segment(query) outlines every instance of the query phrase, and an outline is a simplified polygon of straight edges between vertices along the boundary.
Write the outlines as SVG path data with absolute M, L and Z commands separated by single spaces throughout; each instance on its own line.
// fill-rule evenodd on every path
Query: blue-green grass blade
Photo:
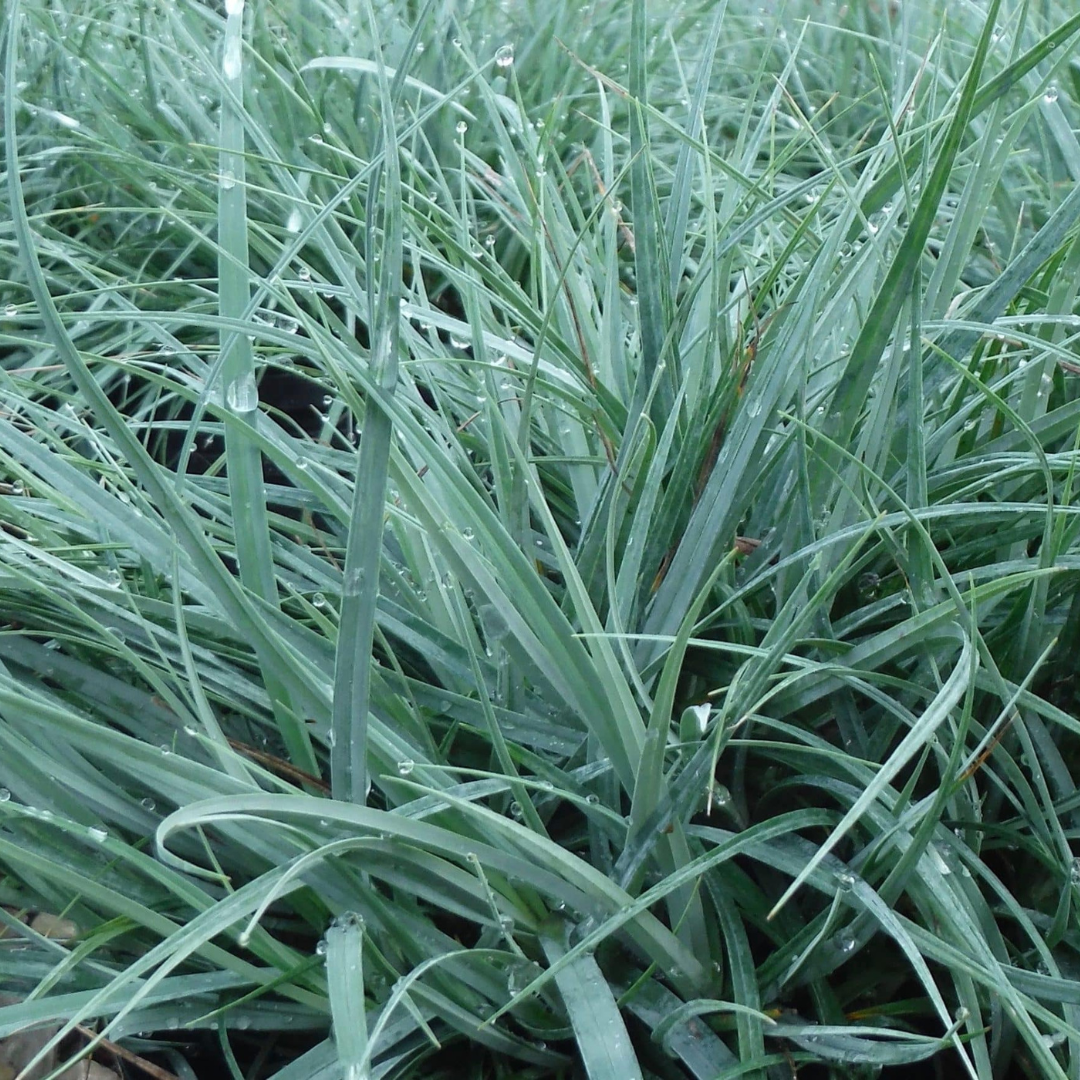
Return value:
M 331 719 L 331 788 L 336 797 L 364 803 L 369 793 L 368 740 L 372 647 L 379 583 L 388 464 L 393 427 L 389 412 L 370 403 L 365 415 L 346 550 L 340 627 L 335 660 L 333 708 Z M 400 189 L 401 177 L 396 125 L 394 115 L 395 103 L 380 48 L 377 53 L 384 164 L 369 189 L 369 215 L 378 203 L 375 192 L 384 184 L 381 260 L 377 285 L 372 277 L 368 291 L 372 312 L 370 369 L 379 397 L 393 397 L 398 381 L 403 253 L 403 218 Z M 374 12 L 369 2 L 366 10 L 374 42 L 378 43 Z M 404 64 L 398 73 L 396 89 L 404 82 Z M 375 237 L 374 228 L 369 221 L 369 237 Z
M 589 1080 L 642 1080 L 643 1074 L 613 992 L 593 954 L 583 954 L 565 965 L 554 977 L 573 1029 L 581 1061 Z M 563 920 L 554 919 L 541 928 L 540 941 L 549 962 L 557 962 L 566 955 L 568 926 Z
M 363 948 L 365 929 L 362 918 L 354 913 L 346 913 L 338 917 L 326 933 L 326 962 L 328 994 L 332 1013 L 334 1041 L 344 1080 L 368 1080 L 370 1073 L 366 1065 L 368 1054 L 368 1037 L 364 985 Z

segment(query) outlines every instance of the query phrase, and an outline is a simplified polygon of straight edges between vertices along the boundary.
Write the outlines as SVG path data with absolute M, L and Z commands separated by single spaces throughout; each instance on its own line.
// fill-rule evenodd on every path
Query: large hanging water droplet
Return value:
M 258 404 L 258 389 L 253 375 L 248 372 L 231 381 L 226 390 L 226 405 L 233 414 L 245 415 L 254 411 Z
M 499 47 L 495 54 L 495 61 L 497 66 L 501 68 L 506 68 L 512 65 L 514 61 L 514 46 L 508 43 Z

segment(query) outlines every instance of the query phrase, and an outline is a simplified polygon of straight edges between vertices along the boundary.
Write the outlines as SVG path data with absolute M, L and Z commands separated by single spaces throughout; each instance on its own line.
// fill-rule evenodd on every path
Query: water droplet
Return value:
M 1070 870 L 1070 880 L 1073 885 L 1080 888 L 1080 858 L 1073 858 Z
M 460 135 L 464 135 L 468 130 L 468 126 L 467 122 L 463 120 L 459 120 L 455 127 L 456 132 Z
M 1049 104 L 1055 103 L 1058 99 L 1058 89 L 1054 86 L 1049 86 L 1044 93 L 1043 98 L 1044 103 Z
M 849 929 L 840 930 L 835 936 L 834 941 L 835 946 L 841 954 L 848 955 L 854 952 L 856 945 L 856 939 Z
M 9 801 L 11 797 L 11 793 L 9 789 L 5 788 L 0 788 L 0 803 L 3 803 Z
M 304 282 L 311 282 L 311 270 L 306 266 L 301 266 L 298 271 L 298 279 Z
M 837 875 L 837 884 L 840 891 L 846 893 L 851 891 L 857 882 L 855 876 L 845 870 Z
M 235 187 L 236 180 L 235 176 L 231 170 L 226 170 L 220 174 L 219 182 L 222 190 L 230 190 Z
M 18 313 L 18 307 L 14 304 L 10 304 L 5 307 L 5 316 L 8 318 L 15 318 Z
M 321 956 L 325 955 L 327 950 L 327 946 L 325 940 L 320 939 L 316 946 L 316 953 Z
M 967 1021 L 970 1016 L 970 1010 L 965 1006 L 961 1005 L 955 1010 L 954 1017 L 957 1023 L 961 1024 Z
M 504 44 L 495 52 L 495 61 L 497 66 L 501 68 L 506 68 L 512 65 L 514 61 L 514 46 L 511 44 Z
M 595 805 L 599 803 L 599 796 L 594 793 L 591 793 L 586 796 L 585 802 L 591 805 Z
M 327 605 L 327 601 L 325 596 L 321 592 L 315 594 L 312 601 L 314 606 L 319 609 L 324 609 Z
M 951 852 L 941 849 L 937 844 L 929 844 L 927 850 L 938 872 L 943 875 L 951 875 L 952 868 L 946 858 L 951 856 Z
M 500 928 L 507 933 L 511 933 L 515 927 L 515 920 L 511 915 L 501 914 L 498 919 Z
M 857 584 L 860 593 L 865 597 L 869 599 L 873 599 L 878 595 L 880 584 L 880 578 L 875 572 L 865 572 L 859 576 Z
M 475 537 L 474 530 L 470 527 L 465 527 L 462 531 L 462 535 L 465 540 L 471 542 Z
M 122 576 L 118 570 L 114 569 L 110 569 L 106 574 L 105 583 L 109 588 L 118 589 L 122 582 Z
M 230 411 L 235 414 L 244 415 L 251 413 L 258 407 L 258 391 L 253 374 L 248 371 L 228 384 L 226 391 L 226 403 Z
M 516 820 L 521 820 L 524 813 L 523 809 L 520 803 L 515 801 L 510 804 L 509 810 L 510 816 Z
M 356 930 L 362 932 L 365 928 L 365 922 L 362 916 L 358 913 L 354 911 L 346 911 L 337 916 L 333 921 L 332 927 L 348 931 Z
M 141 800 L 140 805 L 149 812 L 155 811 L 156 805 L 155 800 L 149 797 L 146 797 Z
M 108 832 L 104 827 L 98 826 L 92 826 L 88 828 L 88 836 L 97 843 L 102 843 L 108 838 Z
M 410 759 L 405 759 L 397 762 L 397 770 L 399 775 L 404 777 L 410 775 L 413 771 L 415 767 L 415 762 Z

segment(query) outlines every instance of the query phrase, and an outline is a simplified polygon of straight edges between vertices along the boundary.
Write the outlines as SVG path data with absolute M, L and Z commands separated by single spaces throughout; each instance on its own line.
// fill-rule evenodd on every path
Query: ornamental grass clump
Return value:
M 1080 18 L 1065 3 L 879 4 L 619 3 L 253 2 L 93 5 L 10 0 L 5 8 L 0 277 L 0 1040 L 43 1029 L 22 1069 L 93 1057 L 98 1067 L 179 1077 L 767 1078 L 1080 1076 L 1077 650 L 1080 646 L 1079 144 Z M 63 939 L 35 930 L 35 912 L 73 928 Z

